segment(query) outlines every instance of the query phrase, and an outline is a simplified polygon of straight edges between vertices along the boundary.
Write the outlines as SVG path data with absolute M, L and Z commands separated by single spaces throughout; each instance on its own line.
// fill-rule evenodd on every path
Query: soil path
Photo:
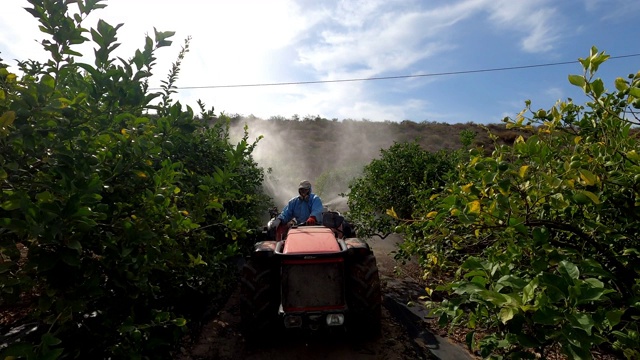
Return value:
M 376 340 L 363 342 L 354 340 L 342 334 L 294 333 L 286 334 L 281 341 L 266 345 L 253 345 L 246 342 L 240 333 L 239 291 L 235 292 L 212 320 L 205 324 L 199 338 L 192 341 L 182 349 L 182 354 L 177 358 L 183 360 L 216 359 L 222 360 L 233 359 L 261 360 L 274 359 L 291 360 L 298 359 L 302 360 L 329 359 L 341 360 L 416 359 L 473 359 L 464 349 L 446 339 L 433 334 L 427 329 L 426 324 L 421 318 L 424 314 L 417 308 L 410 308 L 404 304 L 420 296 L 420 286 L 410 275 L 415 264 L 397 265 L 392 253 L 401 237 L 391 235 L 385 239 L 375 238 L 369 241 L 377 259 L 384 297 L 382 313 L 382 336 Z

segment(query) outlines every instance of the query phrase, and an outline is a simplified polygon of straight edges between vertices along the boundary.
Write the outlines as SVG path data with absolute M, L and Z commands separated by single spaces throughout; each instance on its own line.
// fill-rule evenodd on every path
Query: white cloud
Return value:
M 39 31 L 37 20 L 24 9 L 29 4 L 25 1 L 21 4 L 13 4 L 10 6 L 3 2 L 2 9 L 0 13 L 0 56 L 4 59 L 7 64 L 11 66 L 16 64 L 11 60 L 20 60 L 33 59 L 46 60 L 45 53 L 35 39 L 41 39 L 44 34 Z
M 351 78 L 362 78 L 398 74 L 419 66 L 421 74 L 429 71 L 428 64 L 423 60 L 440 58 L 457 48 L 454 38 L 464 36 L 465 22 L 488 13 L 488 23 L 499 31 L 508 31 L 520 35 L 520 48 L 525 52 L 546 52 L 552 50 L 560 37 L 561 27 L 555 24 L 561 23 L 556 9 L 548 5 L 549 1 L 466 0 L 447 3 L 443 5 L 428 7 L 422 2 L 406 1 L 392 7 L 386 1 L 341 2 L 324 13 L 325 17 L 318 21 L 318 34 L 315 42 L 301 43 L 297 50 L 300 65 L 311 68 L 316 75 L 316 79 L 329 80 Z M 372 96 L 367 87 L 376 84 L 358 84 L 357 91 L 353 90 L 355 85 L 350 85 L 347 93 L 332 92 L 324 101 L 333 105 L 332 113 L 345 117 L 352 117 L 370 109 L 379 115 L 371 117 L 377 120 L 388 118 L 397 120 L 407 117 L 407 105 L 387 107 L 384 103 L 370 100 Z M 413 102 L 410 112 L 426 114 L 425 104 L 411 97 L 408 102 Z M 319 94 L 307 92 L 307 96 L 318 100 Z M 349 104 L 340 105 L 346 98 L 350 100 Z
M 546 90 L 545 93 L 548 96 L 553 100 L 559 100 L 564 98 L 565 97 L 563 89 L 559 87 L 551 87 Z
M 332 15 L 335 21 L 347 27 L 360 27 L 380 14 L 380 10 L 385 4 L 389 4 L 389 2 L 384 0 L 339 0 L 336 5 L 335 10 Z M 401 3 L 397 3 L 396 6 Z
M 592 13 L 599 15 L 601 19 L 606 21 L 611 20 L 619 21 L 623 19 L 633 18 L 635 21 L 640 13 L 640 2 L 624 0 L 584 0 L 586 10 Z
M 523 33 L 523 38 L 521 44 L 522 49 L 527 52 L 546 52 L 552 50 L 562 31 L 560 18 L 557 9 L 551 6 L 545 5 L 548 1 L 520 1 L 502 0 L 494 1 L 488 0 L 487 5 L 489 6 L 490 20 L 497 22 L 498 27 L 502 30 L 508 30 L 517 33 Z
M 447 41 L 446 30 L 470 14 L 468 3 L 462 3 L 457 6 L 449 6 L 433 10 L 422 10 L 418 7 L 399 7 L 390 9 L 385 6 L 386 2 L 367 2 L 364 12 L 369 18 L 367 22 L 354 18 L 349 11 L 343 15 L 344 6 L 339 6 L 323 20 L 327 29 L 320 32 L 319 41 L 311 44 L 301 46 L 298 51 L 301 64 L 310 66 L 316 71 L 324 75 L 352 74 L 356 77 L 374 76 L 385 72 L 403 70 L 422 60 L 456 47 Z
M 453 40 L 457 36 L 464 36 L 465 22 L 472 18 L 488 13 L 488 23 L 499 31 L 508 31 L 520 35 L 520 48 L 525 52 L 547 52 L 553 49 L 560 37 L 561 29 L 558 11 L 553 7 L 548 5 L 549 1 L 465 0 L 428 8 L 421 2 L 402 2 L 400 6 L 388 7 L 389 2 L 379 1 L 350 2 L 340 1 L 335 8 L 324 13 L 325 17 L 319 21 L 317 40 L 311 43 L 302 43 L 297 49 L 299 64 L 313 69 L 317 79 L 329 80 L 349 78 L 362 78 L 396 74 L 420 66 L 420 73 L 429 72 L 424 60 L 431 58 L 442 58 L 445 53 L 455 50 L 457 46 Z M 358 94 L 367 95 L 364 87 L 360 92 L 350 92 L 351 99 Z M 371 103 L 371 108 L 383 106 Z M 388 112 L 399 111 L 396 107 Z

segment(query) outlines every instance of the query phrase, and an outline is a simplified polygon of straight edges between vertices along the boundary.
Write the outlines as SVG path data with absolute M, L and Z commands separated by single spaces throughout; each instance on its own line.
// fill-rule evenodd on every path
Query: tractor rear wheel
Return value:
M 277 328 L 279 297 L 276 269 L 267 261 L 257 261 L 253 259 L 249 259 L 243 267 L 241 282 L 241 305 L 242 329 L 245 336 L 248 340 L 253 341 L 269 338 Z
M 349 328 L 356 337 L 372 338 L 380 335 L 381 327 L 381 305 L 382 301 L 381 288 L 376 260 L 372 253 L 354 261 L 349 268 L 349 272 L 347 294 L 347 298 L 350 316 Z

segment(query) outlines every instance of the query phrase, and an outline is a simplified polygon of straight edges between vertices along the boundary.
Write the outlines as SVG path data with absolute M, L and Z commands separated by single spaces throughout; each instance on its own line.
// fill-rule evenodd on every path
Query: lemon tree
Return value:
M 100 20 L 95 28 L 83 28 L 84 21 L 96 10 L 107 6 L 100 0 L 29 0 L 28 12 L 38 19 L 44 39 L 40 43 L 50 56 L 44 63 L 31 60 L 18 61 L 19 71 L 14 72 L 5 64 L 0 64 L 0 300 L 3 309 L 17 308 L 29 314 L 25 321 L 38 323 L 37 330 L 0 349 L 0 358 L 166 358 L 191 321 L 198 319 L 214 299 L 223 298 L 234 281 L 235 259 L 250 235 L 266 197 L 261 192 L 262 171 L 252 159 L 254 145 L 245 136 L 237 145 L 229 142 L 228 126 L 223 115 L 211 124 L 213 112 L 201 104 L 200 114 L 171 100 L 183 57 L 188 53 L 188 37 L 160 91 L 150 91 L 148 83 L 153 71 L 157 53 L 170 45 L 173 32 L 155 31 L 144 39 L 144 47 L 124 59 L 115 55 L 119 26 Z M 86 63 L 77 47 L 90 42 L 95 47 L 93 63 Z
M 572 100 L 561 101 L 548 109 L 533 110 L 528 101 L 524 110 L 514 118 L 505 118 L 506 127 L 527 131 L 529 136 L 519 137 L 512 146 L 498 146 L 488 157 L 480 150 L 471 150 L 470 160 L 458 166 L 458 179 L 447 184 L 441 194 L 424 200 L 404 227 L 411 250 L 424 258 L 425 272 L 445 267 L 456 274 L 456 279 L 438 288 L 448 294 L 437 310 L 442 324 L 465 325 L 469 327 L 468 344 L 485 357 L 534 358 L 534 353 L 544 356 L 550 347 L 558 344 L 570 359 L 590 359 L 592 350 L 602 347 L 631 359 L 638 358 L 640 346 L 640 187 L 640 145 L 638 139 L 640 96 L 640 73 L 616 79 L 613 90 L 607 90 L 603 81 L 595 76 L 597 71 L 609 56 L 593 47 L 588 56 L 580 60 L 584 73 L 569 76 L 570 83 L 581 88 L 589 99 L 584 105 L 575 104 Z M 492 329 L 479 341 L 473 332 L 478 329 Z

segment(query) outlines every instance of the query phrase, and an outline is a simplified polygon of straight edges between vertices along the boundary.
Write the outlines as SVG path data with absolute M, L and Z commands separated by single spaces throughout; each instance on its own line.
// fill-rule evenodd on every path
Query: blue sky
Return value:
M 152 86 L 158 86 L 166 76 L 186 36 L 192 36 L 190 52 L 184 61 L 177 86 L 189 87 L 331 80 L 443 73 L 572 61 L 586 56 L 593 45 L 613 56 L 640 54 L 637 20 L 640 16 L 640 2 L 627 0 L 396 0 L 323 1 L 300 0 L 209 0 L 108 0 L 106 9 L 96 11 L 87 21 L 89 26 L 100 18 L 112 24 L 125 23 L 120 30 L 118 56 L 127 58 L 144 45 L 144 35 L 156 29 L 163 31 L 176 31 L 173 47 L 160 49 Z M 258 87 L 219 88 L 180 90 L 177 99 L 195 108 L 197 98 L 227 114 L 254 115 L 266 119 L 272 116 L 317 115 L 328 118 L 370 120 L 498 123 L 505 116 L 513 116 L 523 108 L 525 100 L 530 99 L 534 108 L 548 108 L 560 99 L 572 98 L 577 102 L 585 102 L 578 89 L 568 84 L 567 75 L 582 72 L 576 64 L 516 70 L 389 80 Z M 26 0 L 4 1 L 0 15 L 0 57 L 13 66 L 16 59 L 47 59 L 35 40 L 44 38 L 36 21 L 22 8 L 29 6 Z M 613 88 L 614 78 L 640 71 L 640 57 L 608 60 L 598 73 L 608 88 Z M 90 56 L 92 47 L 84 46 L 79 51 Z

